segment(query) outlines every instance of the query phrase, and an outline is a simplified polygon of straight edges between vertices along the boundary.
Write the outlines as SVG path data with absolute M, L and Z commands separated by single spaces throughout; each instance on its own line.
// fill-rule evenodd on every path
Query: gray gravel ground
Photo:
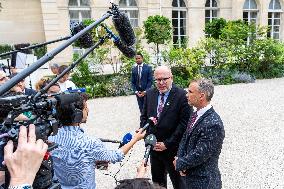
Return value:
M 224 123 L 226 135 L 224 142 L 219 164 L 222 176 L 223 188 L 228 189 L 264 189 L 268 188 L 283 189 L 284 187 L 284 78 L 279 79 L 259 80 L 250 84 L 238 84 L 223 86 L 216 86 L 212 104 L 221 117 Z M 85 128 L 87 133 L 91 136 L 120 140 L 125 133 L 134 131 L 139 126 L 139 114 L 138 107 L 135 96 L 125 96 L 127 97 L 102 98 L 89 101 L 89 119 Z M 116 179 L 135 178 L 136 167 L 143 157 L 145 148 L 142 142 L 138 142 L 126 159 L 121 163 L 125 165 L 120 169 L 120 164 L 111 164 L 108 171 L 96 170 L 97 189 L 111 189 L 115 187 L 115 180 L 107 174 L 113 174 L 120 170 Z M 116 149 L 118 144 L 105 144 L 110 148 Z M 172 189 L 170 182 L 168 188 Z M 150 179 L 150 172 L 148 175 Z

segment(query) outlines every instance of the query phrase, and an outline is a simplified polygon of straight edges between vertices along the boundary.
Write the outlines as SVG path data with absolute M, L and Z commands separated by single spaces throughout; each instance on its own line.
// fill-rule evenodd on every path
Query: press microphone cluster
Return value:
M 142 128 L 143 131 L 148 129 L 149 126 L 155 126 L 157 123 L 157 119 L 154 117 L 150 117 L 148 120 L 148 121 Z

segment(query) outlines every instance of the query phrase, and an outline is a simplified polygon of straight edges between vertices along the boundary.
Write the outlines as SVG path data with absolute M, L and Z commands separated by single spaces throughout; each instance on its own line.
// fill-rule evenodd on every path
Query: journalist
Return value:
M 91 138 L 86 135 L 80 125 L 81 122 L 85 122 L 88 116 L 87 97 L 85 94 L 81 94 L 80 99 L 76 102 L 59 108 L 58 117 L 60 122 L 64 125 L 59 130 L 57 135 L 49 137 L 49 141 L 57 143 L 59 146 L 51 153 L 54 163 L 55 176 L 61 185 L 62 189 L 71 188 L 94 189 L 96 188 L 95 177 L 95 169 L 96 161 L 106 161 L 114 163 L 121 161 L 134 144 L 145 136 L 145 130 L 143 133 L 141 128 L 138 133 L 136 133 L 131 141 L 120 148 L 116 150 L 108 150 L 98 138 Z

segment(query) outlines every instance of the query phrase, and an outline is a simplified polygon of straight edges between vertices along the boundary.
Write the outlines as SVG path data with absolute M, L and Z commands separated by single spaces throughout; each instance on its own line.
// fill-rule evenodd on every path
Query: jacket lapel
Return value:
M 188 134 L 189 136 L 197 126 L 203 119 L 209 115 L 214 111 L 213 107 L 212 107 L 202 115 L 196 122 L 193 126 L 193 127 Z
M 170 107 L 171 104 L 176 94 L 176 87 L 173 85 L 168 97 L 164 105 L 163 109 L 159 118 L 159 121 L 164 115 L 165 117 L 166 113 Z

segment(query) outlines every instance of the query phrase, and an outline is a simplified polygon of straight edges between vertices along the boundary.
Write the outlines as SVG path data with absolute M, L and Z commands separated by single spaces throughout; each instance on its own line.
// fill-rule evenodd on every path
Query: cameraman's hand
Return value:
M 47 150 L 48 146 L 40 139 L 36 141 L 35 129 L 35 125 L 30 125 L 29 130 L 28 137 L 27 135 L 27 131 L 26 127 L 22 126 L 20 128 L 17 150 L 14 153 L 13 150 L 14 146 L 12 141 L 8 142 L 4 149 L 4 162 L 8 169 L 11 176 L 10 186 L 14 186 L 24 184 L 28 184 L 32 185 L 36 174 L 40 166 L 44 156 Z

